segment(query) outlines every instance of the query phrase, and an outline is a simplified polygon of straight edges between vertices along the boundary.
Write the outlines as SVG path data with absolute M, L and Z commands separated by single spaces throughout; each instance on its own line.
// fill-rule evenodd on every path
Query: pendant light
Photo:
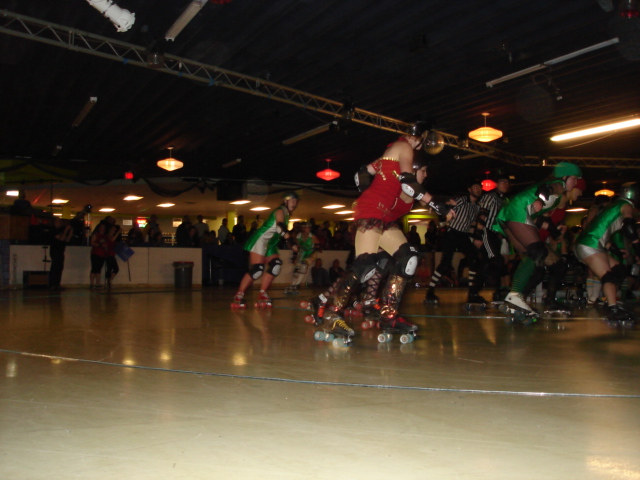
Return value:
M 468 137 L 474 140 L 481 142 L 489 142 L 500 138 L 503 136 L 503 132 L 499 130 L 493 128 L 486 125 L 487 120 L 486 119 L 489 113 L 481 113 L 484 117 L 484 127 L 479 128 L 468 133 Z
M 330 181 L 336 179 L 340 177 L 340 173 L 336 171 L 330 169 L 329 166 L 330 159 L 326 159 L 327 164 L 327 168 L 324 170 L 319 171 L 316 175 L 317 177 L 326 181 Z
M 497 187 L 497 183 L 493 180 L 489 178 L 489 176 L 490 172 L 486 172 L 487 178 L 481 181 L 482 190 L 486 192 L 490 191 L 496 188 Z
M 611 190 L 606 188 L 606 182 L 601 182 L 603 183 L 603 187 L 602 189 L 595 192 L 594 194 L 596 197 L 599 196 L 603 195 L 612 198 L 615 194 L 615 192 Z
M 170 146 L 172 147 L 168 147 L 169 153 L 169 157 L 165 159 L 161 160 L 157 162 L 157 166 L 168 171 L 173 171 L 182 168 L 184 164 L 180 161 L 172 157 L 172 151 L 174 147 Z

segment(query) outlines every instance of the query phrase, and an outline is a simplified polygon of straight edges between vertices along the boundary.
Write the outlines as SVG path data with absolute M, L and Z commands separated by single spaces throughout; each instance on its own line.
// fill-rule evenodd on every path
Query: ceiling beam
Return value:
M 291 88 L 256 77 L 246 75 L 169 54 L 164 54 L 164 64 L 150 66 L 146 61 L 148 50 L 144 47 L 116 40 L 4 10 L 0 10 L 0 33 L 27 39 L 132 65 L 204 83 L 210 86 L 218 86 L 266 98 L 328 115 L 348 121 L 404 135 L 411 124 L 366 110 L 351 107 L 339 102 Z M 489 145 L 458 137 L 438 130 L 446 145 L 457 149 L 520 166 L 542 166 L 541 157 L 527 157 L 510 153 Z M 640 159 L 590 158 L 586 157 L 550 157 L 551 163 L 557 158 L 573 161 L 581 166 L 596 168 L 639 168 Z

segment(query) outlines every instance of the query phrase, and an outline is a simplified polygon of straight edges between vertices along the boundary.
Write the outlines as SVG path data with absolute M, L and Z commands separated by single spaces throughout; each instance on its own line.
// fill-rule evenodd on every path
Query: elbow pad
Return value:
M 368 171 L 367 165 L 362 165 L 355 175 L 354 180 L 355 184 L 360 192 L 362 192 L 368 188 L 371 184 L 373 176 Z
M 635 220 L 632 218 L 627 217 L 623 219 L 622 232 L 623 236 L 629 240 L 633 242 L 633 241 L 638 240 L 637 226 Z
M 287 229 L 285 224 L 282 222 L 278 222 L 276 225 L 276 233 L 281 236 L 283 236 L 287 233 Z
M 541 200 L 545 203 L 549 200 L 553 192 L 551 186 L 543 183 L 539 185 L 536 191 L 536 197 Z
M 403 193 L 404 193 L 416 200 L 420 200 L 425 195 L 426 191 L 422 186 L 417 180 L 415 175 L 411 173 L 403 172 L 398 176 L 399 181 L 400 181 Z

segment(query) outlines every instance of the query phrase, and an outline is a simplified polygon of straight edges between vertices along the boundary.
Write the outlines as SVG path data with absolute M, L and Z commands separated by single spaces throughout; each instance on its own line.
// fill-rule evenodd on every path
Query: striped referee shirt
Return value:
M 453 229 L 464 233 L 468 233 L 472 223 L 476 221 L 478 214 L 480 210 L 480 206 L 476 203 L 472 203 L 469 194 L 456 198 L 456 204 L 453 208 L 456 215 L 449 223 L 449 227 Z
M 483 194 L 479 201 L 480 208 L 486 216 L 484 223 L 484 230 L 490 230 L 495 221 L 497 215 L 504 202 L 505 195 L 501 193 L 496 189 L 494 189 L 489 192 Z

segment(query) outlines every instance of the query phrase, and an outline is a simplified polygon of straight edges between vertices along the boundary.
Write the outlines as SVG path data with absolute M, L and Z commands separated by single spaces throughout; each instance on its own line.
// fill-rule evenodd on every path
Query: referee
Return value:
M 474 245 L 479 248 L 480 253 L 476 267 L 477 274 L 473 283 L 469 288 L 469 298 L 471 303 L 487 303 L 479 294 L 483 285 L 485 276 L 495 278 L 497 282 L 493 300 L 499 300 L 500 281 L 505 267 L 504 259 L 501 253 L 502 236 L 491 229 L 499 210 L 508 200 L 506 196 L 510 187 L 510 178 L 503 170 L 498 170 L 489 177 L 496 183 L 496 187 L 490 191 L 483 194 L 478 203 L 480 208 L 474 238 Z
M 478 252 L 478 248 L 472 243 L 469 230 L 472 224 L 476 221 L 480 209 L 478 201 L 482 195 L 482 189 L 480 180 L 472 180 L 468 185 L 469 194 L 456 198 L 456 205 L 451 209 L 455 212 L 455 216 L 451 221 L 443 239 L 443 248 L 441 260 L 434 272 L 428 287 L 424 303 L 438 303 L 439 299 L 435 292 L 435 288 L 443 275 L 448 275 L 452 268 L 453 253 L 457 250 L 462 252 L 467 260 L 469 268 L 469 282 L 472 286 L 475 277 Z

